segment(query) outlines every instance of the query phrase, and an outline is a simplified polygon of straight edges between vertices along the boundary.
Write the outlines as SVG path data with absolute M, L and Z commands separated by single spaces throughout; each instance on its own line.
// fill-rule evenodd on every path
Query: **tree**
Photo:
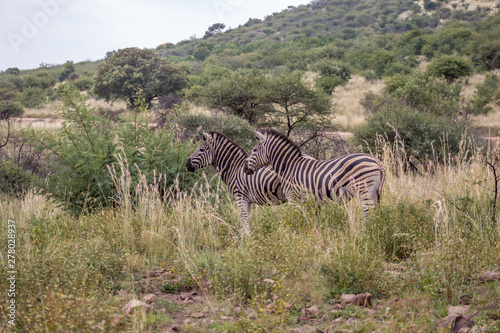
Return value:
M 473 74 L 472 73 L 472 66 L 471 62 L 467 59 L 458 56 L 450 55 L 446 55 L 431 61 L 427 68 L 427 74 L 434 76 L 440 76 L 445 77 L 449 84 L 453 82 L 459 78 Z
M 204 38 L 207 38 L 212 36 L 215 34 L 221 33 L 225 28 L 226 27 L 225 24 L 221 23 L 216 23 L 212 25 L 211 25 L 205 33 Z
M 0 148 L 6 146 L 9 140 L 11 132 L 11 126 L 13 122 L 12 118 L 17 117 L 21 117 L 24 112 L 24 110 L 21 106 L 14 102 L 3 100 L 5 101 L 0 101 L 0 122 L 5 122 L 7 125 L 7 132 L 5 140 L 3 138 L 0 144 Z
M 349 67 L 343 63 L 324 59 L 316 64 L 316 69 L 319 73 L 319 78 L 317 79 L 317 83 L 325 93 L 331 95 L 336 86 L 343 85 L 351 78 L 351 73 Z
M 268 103 L 261 98 L 262 93 L 262 89 L 266 83 L 265 76 L 257 74 L 249 74 L 243 75 L 237 72 L 232 72 L 219 79 L 213 80 L 209 83 L 203 92 L 202 97 L 205 103 L 208 107 L 222 110 L 226 113 L 236 115 L 245 119 L 254 125 L 258 124 L 263 121 L 264 114 L 270 110 Z
M 5 72 L 7 74 L 15 75 L 19 75 L 20 73 L 20 72 L 19 68 L 15 67 L 13 67 L 6 69 Z
M 126 99 L 132 109 L 134 105 L 136 91 L 141 88 L 148 108 L 150 108 L 152 100 L 156 97 L 178 91 L 184 87 L 186 81 L 181 72 L 159 57 L 151 50 L 135 48 L 126 48 L 118 51 L 107 59 L 104 64 L 99 67 L 95 78 L 93 91 L 97 96 L 106 100 Z
M 75 66 L 73 61 L 68 61 L 64 64 L 64 68 L 63 70 L 60 74 L 59 77 L 59 81 L 61 81 L 61 82 L 67 79 L 71 74 L 75 72 Z
M 300 71 L 288 74 L 282 74 L 268 78 L 263 91 L 263 100 L 272 106 L 272 111 L 269 115 L 272 120 L 279 126 L 284 124 L 286 135 L 289 136 L 294 129 L 298 127 L 304 127 L 314 131 L 322 130 L 323 131 L 328 130 L 331 126 L 330 118 L 332 115 L 331 103 L 329 97 L 324 94 L 309 87 L 304 83 Z

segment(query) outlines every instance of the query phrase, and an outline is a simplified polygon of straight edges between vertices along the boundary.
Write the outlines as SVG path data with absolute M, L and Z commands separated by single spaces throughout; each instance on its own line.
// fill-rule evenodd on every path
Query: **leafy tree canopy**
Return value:
M 434 76 L 439 76 L 443 77 L 450 83 L 462 77 L 467 76 L 472 74 L 473 68 L 471 62 L 467 59 L 458 56 L 452 55 L 447 55 L 435 59 L 428 65 L 427 70 L 428 74 Z
M 156 97 L 172 92 L 178 91 L 184 87 L 185 83 L 185 79 L 180 71 L 172 66 L 166 61 L 157 56 L 153 51 L 145 49 L 133 48 L 126 48 L 118 51 L 107 59 L 104 64 L 100 66 L 94 81 L 94 87 L 93 92 L 99 97 L 109 101 L 121 98 L 127 100 L 132 108 L 134 104 L 134 97 L 138 88 L 142 89 L 147 106 L 150 107 L 152 100 Z

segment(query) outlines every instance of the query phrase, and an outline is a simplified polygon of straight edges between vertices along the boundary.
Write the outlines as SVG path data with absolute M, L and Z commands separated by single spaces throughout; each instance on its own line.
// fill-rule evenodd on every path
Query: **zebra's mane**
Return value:
M 261 132 L 261 133 L 273 136 L 281 139 L 286 142 L 288 142 L 291 146 L 295 148 L 299 154 L 302 154 L 299 146 L 289 138 L 283 134 L 273 129 L 269 128 L 265 128 L 259 131 Z
M 221 137 L 225 140 L 232 144 L 232 145 L 236 146 L 239 151 L 245 156 L 246 159 L 247 155 L 243 148 L 231 139 L 224 134 L 221 133 L 217 131 L 209 131 L 208 133 L 212 135 L 214 138 L 213 134 L 215 134 L 217 136 Z

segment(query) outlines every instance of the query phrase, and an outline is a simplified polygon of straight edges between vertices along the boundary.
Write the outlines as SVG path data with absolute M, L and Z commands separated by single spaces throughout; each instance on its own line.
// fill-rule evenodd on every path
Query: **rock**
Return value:
M 447 308 L 447 311 L 448 315 L 455 314 L 460 314 L 464 315 L 468 313 L 470 310 L 470 306 L 466 305 L 462 306 L 453 306 L 449 305 Z
M 342 325 L 345 323 L 345 319 L 341 317 L 339 317 L 331 322 L 329 326 L 324 330 L 324 333 L 332 333 L 336 332 L 336 330 L 337 326 Z
M 152 304 L 157 302 L 158 301 L 158 297 L 154 294 L 148 294 L 144 296 L 143 295 L 142 301 L 146 303 L 147 304 Z
M 488 271 L 484 273 L 479 277 L 480 282 L 489 282 L 500 281 L 500 273 L 492 271 Z
M 447 332 L 468 332 L 470 327 L 473 325 L 473 321 L 468 317 L 461 314 L 454 313 L 445 317 L 436 327 L 436 329 L 443 329 Z
M 342 310 L 346 307 L 341 304 L 339 302 L 338 304 L 334 304 L 332 307 L 332 311 L 337 311 Z
M 363 307 L 371 306 L 371 299 L 372 295 L 369 293 L 361 293 L 356 295 L 352 294 L 342 294 L 341 298 L 341 302 L 343 305 L 352 304 L 350 305 L 365 306 Z
M 312 318 L 316 318 L 320 315 L 318 307 L 315 305 L 312 306 L 308 308 L 302 308 L 300 317 L 298 319 L 302 321 L 305 321 Z
M 296 307 L 294 303 L 285 303 L 284 307 L 288 310 L 296 310 Z
M 201 312 L 195 312 L 189 315 L 191 316 L 189 317 L 199 319 L 201 318 L 204 318 L 205 315 Z
M 202 320 L 201 325 L 203 326 L 207 326 L 211 325 L 215 323 L 215 320 L 210 319 L 206 319 L 206 318 Z
M 264 279 L 263 281 L 271 286 L 274 286 L 276 282 L 274 280 L 270 279 Z
M 138 300 L 137 299 L 133 299 L 123 307 L 122 310 L 124 312 L 128 315 L 131 314 L 134 309 L 138 308 L 142 308 L 146 309 L 147 312 L 154 310 L 154 307 Z

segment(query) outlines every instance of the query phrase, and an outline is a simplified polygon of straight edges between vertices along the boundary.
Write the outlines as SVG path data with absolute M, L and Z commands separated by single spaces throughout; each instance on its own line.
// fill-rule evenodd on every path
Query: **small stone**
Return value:
M 271 286 L 274 286 L 276 282 L 274 280 L 270 279 L 264 279 L 263 281 Z
M 356 295 L 352 294 L 342 294 L 341 299 L 341 303 L 345 305 L 349 304 L 354 305 L 368 307 L 366 306 L 371 306 L 371 299 L 372 295 L 369 293 L 361 293 Z
M 464 315 L 468 313 L 470 310 L 470 306 L 466 305 L 462 306 L 453 306 L 449 305 L 447 308 L 447 311 L 448 315 L 455 314 L 460 314 Z
M 158 301 L 158 297 L 154 294 L 148 294 L 144 296 L 143 295 L 142 301 L 146 303 L 147 304 L 152 304 L 157 302 Z
M 479 277 L 480 282 L 489 282 L 500 281 L 500 273 L 492 271 L 488 271 L 484 273 Z
M 465 329 L 471 328 L 473 324 L 472 320 L 466 316 L 457 313 L 453 313 L 445 317 L 436 327 L 436 329 L 442 328 L 448 332 L 461 332 Z
M 206 319 L 206 318 L 202 320 L 201 325 L 203 326 L 207 326 L 211 325 L 215 323 L 215 321 L 211 319 Z
M 147 312 L 154 310 L 154 309 L 152 306 L 140 301 L 136 299 L 133 299 L 122 308 L 122 312 L 123 310 L 127 315 L 131 314 L 134 309 L 137 308 L 145 308 Z
M 320 313 L 318 307 L 315 305 L 312 306 L 306 309 L 306 312 L 310 315 L 314 317 L 318 317 Z
M 332 307 L 332 311 L 336 311 L 343 310 L 345 308 L 342 304 L 338 303 L 336 305 L 335 303 Z
M 195 312 L 191 314 L 190 317 L 192 318 L 201 319 L 199 318 L 204 318 L 205 315 L 201 312 Z

